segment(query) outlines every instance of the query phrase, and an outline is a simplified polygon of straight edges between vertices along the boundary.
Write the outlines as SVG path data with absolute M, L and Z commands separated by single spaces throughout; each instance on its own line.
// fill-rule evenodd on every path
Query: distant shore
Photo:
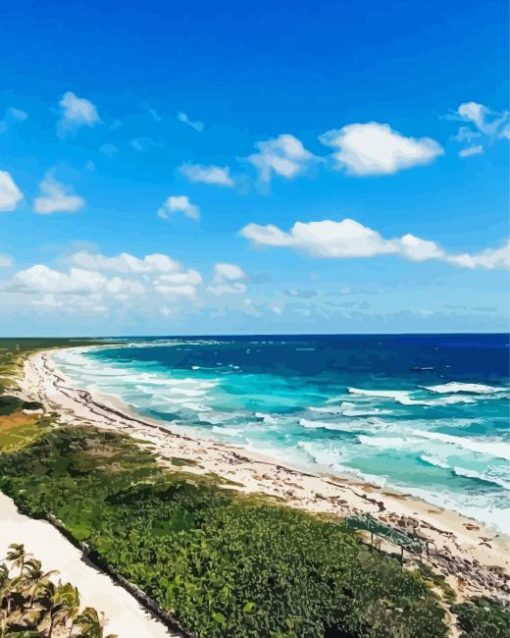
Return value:
M 316 475 L 283 465 L 276 460 L 230 445 L 192 436 L 157 421 L 140 416 L 119 401 L 77 388 L 58 370 L 52 359 L 53 350 L 34 354 L 25 361 L 23 372 L 18 381 L 18 392 L 24 399 L 40 401 L 47 411 L 57 412 L 62 420 L 71 425 L 86 425 L 123 432 L 152 445 L 162 464 L 170 464 L 175 457 L 190 459 L 194 464 L 186 467 L 187 471 L 199 474 L 213 473 L 239 484 L 240 491 L 257 492 L 282 499 L 289 505 L 315 512 L 341 516 L 365 513 L 398 529 L 411 531 L 430 544 L 430 565 L 445 578 L 461 595 L 500 594 L 509 578 L 510 539 L 476 521 L 396 491 L 377 487 L 369 483 L 341 476 Z M 396 547 L 382 546 L 386 551 L 397 551 Z

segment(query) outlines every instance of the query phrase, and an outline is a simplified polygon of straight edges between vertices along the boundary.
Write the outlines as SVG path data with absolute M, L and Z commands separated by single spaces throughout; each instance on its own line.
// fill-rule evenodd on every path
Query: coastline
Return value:
M 187 471 L 199 474 L 213 473 L 239 484 L 239 491 L 256 492 L 281 499 L 291 506 L 341 517 L 354 514 L 367 514 L 398 529 L 411 529 L 430 544 L 430 563 L 434 570 L 444 575 L 460 596 L 502 593 L 509 572 L 510 539 L 474 520 L 391 489 L 380 488 L 369 483 L 343 476 L 318 475 L 287 466 L 279 461 L 242 448 L 192 436 L 154 420 L 140 416 L 119 401 L 75 388 L 54 365 L 51 356 L 57 349 L 30 355 L 24 363 L 23 374 L 18 380 L 18 394 L 27 400 L 36 400 L 42 403 L 47 411 L 57 412 L 62 420 L 71 425 L 88 425 L 122 432 L 151 445 L 161 463 L 172 466 L 172 457 L 191 459 L 195 464 L 187 467 Z M 394 552 L 395 546 L 382 548 Z

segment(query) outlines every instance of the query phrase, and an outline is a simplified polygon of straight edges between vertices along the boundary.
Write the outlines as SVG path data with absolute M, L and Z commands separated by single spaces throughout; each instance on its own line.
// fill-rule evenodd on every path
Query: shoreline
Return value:
M 378 487 L 367 482 L 347 476 L 318 475 L 286 465 L 273 458 L 236 446 L 217 442 L 212 439 L 194 437 L 176 427 L 163 427 L 162 422 L 141 416 L 120 401 L 73 387 L 52 361 L 54 349 L 30 355 L 24 362 L 22 377 L 17 379 L 18 393 L 23 399 L 40 401 L 47 411 L 57 412 L 62 421 L 70 425 L 88 425 L 122 432 L 151 445 L 160 462 L 175 469 L 171 458 L 182 458 L 192 460 L 197 465 L 186 465 L 186 472 L 201 474 L 213 473 L 239 484 L 238 491 L 259 493 L 281 499 L 290 506 L 340 517 L 359 514 L 367 514 L 398 529 L 416 532 L 431 548 L 429 563 L 436 572 L 443 574 L 449 583 L 459 592 L 459 596 L 504 593 L 509 576 L 510 538 L 475 520 L 390 488 Z M 385 551 L 396 551 L 396 547 L 383 541 Z M 407 565 L 411 566 L 417 559 L 408 555 Z

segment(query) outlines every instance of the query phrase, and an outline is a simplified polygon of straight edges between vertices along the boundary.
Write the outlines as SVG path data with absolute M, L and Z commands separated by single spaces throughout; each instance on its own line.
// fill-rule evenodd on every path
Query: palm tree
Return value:
M 104 616 L 102 613 L 100 618 L 97 611 L 91 607 L 86 607 L 76 620 L 76 625 L 79 626 L 82 632 L 82 636 L 88 638 L 118 638 L 115 634 L 110 634 L 104 637 Z
M 59 613 L 64 625 L 70 620 L 70 628 L 69 635 L 71 637 L 74 625 L 74 621 L 79 612 L 80 604 L 80 597 L 78 589 L 70 583 L 66 583 L 65 585 L 61 585 L 58 589 L 56 597 L 56 602 L 59 603 L 61 608 Z
M 7 561 L 12 563 L 12 565 L 19 568 L 19 572 L 21 576 L 27 555 L 23 544 L 11 543 L 8 550 L 6 557 Z
M 50 577 L 58 573 L 55 569 L 47 572 L 43 572 L 41 563 L 38 559 L 32 558 L 25 561 L 22 578 L 24 586 L 24 590 L 29 592 L 29 607 L 33 607 L 34 600 L 38 594 L 44 590 L 44 588 L 49 581 Z
M 7 620 L 8 614 L 8 610 L 3 608 L 6 600 L 8 600 L 8 596 L 10 592 L 11 581 L 9 577 L 9 570 L 5 564 L 0 564 L 0 609 L 1 621 L 0 636 L 4 636 L 5 632 L 5 628 Z

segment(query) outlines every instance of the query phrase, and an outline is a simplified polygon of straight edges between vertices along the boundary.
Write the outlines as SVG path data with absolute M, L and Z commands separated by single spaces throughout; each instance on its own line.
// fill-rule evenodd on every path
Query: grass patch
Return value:
M 7 453 L 18 450 L 32 443 L 47 432 L 50 426 L 50 419 L 27 415 L 22 412 L 16 412 L 7 416 L 0 416 L 0 452 Z
M 197 462 L 192 459 L 179 457 L 171 457 L 171 461 L 172 465 L 179 467 L 182 466 L 197 466 L 198 464 Z

